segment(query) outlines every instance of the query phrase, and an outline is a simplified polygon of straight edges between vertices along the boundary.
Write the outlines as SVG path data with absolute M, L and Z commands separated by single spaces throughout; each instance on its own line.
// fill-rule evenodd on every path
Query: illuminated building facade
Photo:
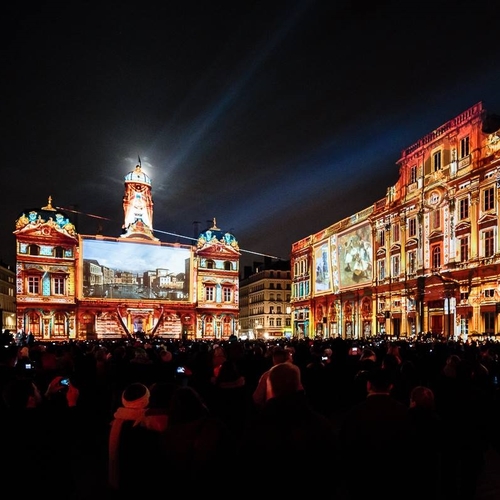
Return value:
M 151 180 L 139 165 L 125 176 L 124 213 L 123 233 L 118 238 L 99 235 L 80 235 L 64 210 L 53 206 L 51 198 L 45 207 L 25 210 L 16 222 L 16 297 L 17 331 L 33 332 L 37 340 L 52 340 L 120 338 L 126 336 L 158 336 L 164 338 L 226 338 L 237 333 L 239 305 L 239 247 L 234 235 L 219 229 L 214 218 L 212 227 L 200 233 L 195 245 L 164 243 L 154 236 Z
M 270 339 L 292 336 L 290 308 L 291 285 L 290 272 L 290 261 L 273 261 L 267 258 L 264 263 L 254 263 L 253 270 L 250 266 L 245 267 L 245 272 L 243 278 L 240 282 L 240 339 Z
M 385 197 L 359 212 L 293 244 L 291 256 L 292 284 L 292 326 L 296 336 L 340 336 L 346 338 L 361 338 L 382 334 L 394 337 L 408 337 L 415 334 L 430 333 L 456 339 L 476 335 L 492 336 L 500 332 L 498 317 L 500 310 L 500 233 L 497 213 L 500 193 L 500 117 L 486 112 L 482 103 L 478 103 L 404 150 L 399 161 L 399 178 L 395 185 L 389 188 Z
M 0 261 L 0 320 L 1 332 L 8 331 L 14 334 L 16 330 L 16 319 L 15 296 L 15 273 L 11 266 Z

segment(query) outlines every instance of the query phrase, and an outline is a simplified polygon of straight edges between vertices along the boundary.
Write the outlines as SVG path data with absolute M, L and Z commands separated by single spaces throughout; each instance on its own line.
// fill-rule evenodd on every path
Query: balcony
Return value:
M 463 158 L 458 161 L 458 169 L 461 169 L 466 167 L 470 165 L 471 163 L 471 156 L 469 155 Z

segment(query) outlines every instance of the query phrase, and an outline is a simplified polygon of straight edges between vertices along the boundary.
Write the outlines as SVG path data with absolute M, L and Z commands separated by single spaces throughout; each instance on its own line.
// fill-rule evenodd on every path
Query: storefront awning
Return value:
M 473 309 L 473 308 L 474 307 L 466 305 L 468 306 L 458 306 L 456 307 L 456 311 L 457 315 L 464 316 L 468 316 L 472 315 Z
M 410 318 L 415 318 L 416 316 L 416 311 L 410 311 L 407 313 L 407 317 Z
M 402 315 L 402 313 L 400 312 L 393 312 L 391 316 L 392 316 L 393 319 L 401 319 Z
M 481 313 L 494 312 L 496 312 L 496 305 L 494 304 L 484 304 L 486 305 L 481 305 L 480 308 Z

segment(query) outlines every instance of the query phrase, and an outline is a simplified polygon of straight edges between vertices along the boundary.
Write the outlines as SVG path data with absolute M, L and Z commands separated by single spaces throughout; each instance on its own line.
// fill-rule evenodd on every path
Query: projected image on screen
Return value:
M 125 241 L 84 239 L 82 244 L 83 266 L 83 285 L 82 296 L 90 298 L 123 299 L 134 299 L 141 300 L 150 299 L 180 301 L 189 300 L 191 257 L 190 248 L 126 242 Z
M 372 280 L 372 238 L 370 225 L 366 224 L 343 234 L 338 236 L 338 258 L 340 274 L 340 287 L 346 287 L 367 283 Z

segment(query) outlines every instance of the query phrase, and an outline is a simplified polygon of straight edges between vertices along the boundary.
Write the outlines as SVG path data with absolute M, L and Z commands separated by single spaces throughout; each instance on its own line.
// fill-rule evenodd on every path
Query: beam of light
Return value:
M 108 221 L 117 223 L 112 219 L 94 214 L 90 214 L 80 211 L 63 207 L 56 207 L 56 209 L 74 213 L 77 214 Z M 191 237 L 161 230 L 153 229 L 153 232 L 172 236 L 185 239 L 192 241 L 197 241 L 198 238 Z M 280 257 L 275 256 L 243 249 L 240 248 L 240 252 L 266 257 L 279 260 L 287 260 Z
M 214 103 L 201 114 L 193 123 L 190 131 L 186 134 L 184 142 L 179 146 L 179 152 L 176 157 L 170 159 L 168 167 L 171 172 L 180 166 L 185 169 L 185 159 L 195 150 L 199 156 L 204 148 L 208 147 L 210 140 L 204 143 L 203 139 L 209 131 L 215 129 L 218 120 L 244 92 L 252 77 L 273 50 L 281 43 L 300 20 L 302 16 L 310 6 L 311 1 L 300 1 L 284 21 L 279 29 L 275 30 L 272 36 L 267 38 L 254 50 L 249 51 L 251 56 L 239 66 L 245 69 L 227 85 L 218 101 Z M 202 89 L 205 81 L 201 78 L 197 89 Z
M 114 222 L 113 220 L 106 217 L 101 216 L 93 214 L 90 214 L 72 209 L 68 208 L 60 207 L 56 207 L 56 209 L 83 215 L 93 218 L 105 220 L 109 221 Z
M 402 150 L 412 144 L 422 131 L 418 129 L 420 122 L 428 120 L 427 112 L 417 109 L 416 103 L 410 114 L 398 111 L 361 124 L 351 123 L 334 136 L 326 139 L 315 150 L 309 151 L 286 166 L 287 172 L 280 181 L 279 191 L 274 183 L 250 185 L 245 189 L 245 205 L 240 209 L 228 210 L 224 211 L 238 227 L 254 228 L 261 224 L 266 225 L 269 220 L 293 219 L 300 210 L 301 202 L 305 193 L 315 193 L 318 200 L 323 199 L 324 206 L 328 206 L 332 214 L 332 224 L 336 219 L 335 214 L 340 212 L 348 214 L 362 209 L 386 196 L 386 188 L 396 184 L 399 168 L 397 164 Z M 371 180 L 374 189 L 367 192 L 359 189 L 359 176 L 351 173 L 355 170 L 363 177 Z M 268 171 L 281 171 L 281 165 L 270 164 L 266 167 Z M 383 186 L 378 179 L 391 177 L 395 180 L 390 184 Z M 350 208 L 344 205 L 347 199 Z M 413 118 L 408 122 L 407 114 Z M 248 206 L 252 206 L 252 211 L 248 211 Z

